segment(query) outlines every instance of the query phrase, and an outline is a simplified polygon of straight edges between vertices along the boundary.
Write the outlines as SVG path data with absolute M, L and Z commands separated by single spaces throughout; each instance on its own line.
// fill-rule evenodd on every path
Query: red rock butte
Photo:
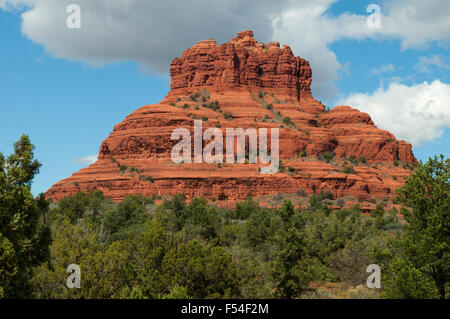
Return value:
M 303 189 L 309 194 L 330 190 L 336 197 L 350 196 L 368 198 L 393 197 L 396 188 L 403 184 L 403 178 L 412 172 L 407 168 L 417 162 L 408 143 L 398 140 L 389 132 L 376 127 L 369 115 L 348 106 L 338 106 L 328 110 L 311 95 L 312 72 L 308 61 L 294 55 L 289 46 L 273 42 L 266 44 L 255 41 L 252 31 L 243 31 L 228 43 L 218 45 L 215 40 L 202 41 L 185 51 L 181 58 L 175 58 L 170 67 L 171 91 L 160 103 L 139 108 L 114 127 L 113 131 L 101 145 L 97 162 L 54 185 L 46 194 L 49 199 L 58 200 L 81 191 L 100 190 L 108 197 L 118 201 L 131 194 L 164 196 L 185 193 L 188 199 L 199 196 L 221 200 L 240 200 L 252 196 L 295 193 Z M 259 174 L 259 166 L 268 164 L 203 164 L 189 163 L 175 164 L 171 159 L 171 149 L 178 141 L 171 141 L 172 130 L 183 127 L 193 131 L 194 119 L 202 119 L 204 130 L 210 127 L 219 127 L 225 133 L 225 128 L 279 128 L 280 161 L 285 170 L 271 175 Z

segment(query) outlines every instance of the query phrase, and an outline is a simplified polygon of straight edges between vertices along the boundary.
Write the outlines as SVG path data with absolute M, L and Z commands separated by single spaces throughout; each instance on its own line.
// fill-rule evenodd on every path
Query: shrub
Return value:
M 398 160 L 394 160 L 393 163 L 395 166 L 399 166 L 399 161 Z
M 345 168 L 344 166 L 343 173 L 348 174 L 354 174 L 355 172 L 353 166 L 346 166 Z
M 301 151 L 299 155 L 302 157 L 306 157 L 307 155 L 307 154 L 306 150 L 302 150 L 304 151 Z
M 334 200 L 334 195 L 331 193 L 333 192 L 327 191 L 323 194 L 323 196 L 325 199 Z
M 202 122 L 203 120 L 204 122 L 208 121 L 208 117 L 206 116 L 202 116 L 201 120 L 202 118 Z
M 223 115 L 226 120 L 228 120 L 233 119 L 233 115 L 231 113 L 227 112 L 226 111 Z
M 333 152 L 324 152 L 322 153 L 317 156 L 319 160 L 324 160 L 328 163 L 335 157 L 335 153 Z
M 200 96 L 200 93 L 198 92 L 195 93 L 189 96 L 189 100 L 197 102 L 197 100 Z
M 281 172 L 285 172 L 286 169 L 284 165 L 280 159 L 279 164 L 279 171 Z
M 209 103 L 203 103 L 203 107 L 205 107 L 213 110 L 216 111 L 220 110 L 219 102 L 216 99 L 216 101 Z
M 260 90 L 258 92 L 258 97 L 261 99 L 263 99 L 265 95 L 265 92 L 264 92 Z
M 358 160 L 354 157 L 356 156 L 351 155 L 349 158 L 349 160 L 352 164 L 356 165 L 358 164 Z
M 140 175 L 139 178 L 140 180 L 147 181 L 153 183 L 154 183 L 154 180 L 152 176 L 150 176 Z
M 272 104 L 268 104 L 267 106 L 266 104 L 266 109 L 271 110 L 273 109 L 273 105 Z
M 287 125 L 292 124 L 291 119 L 288 117 L 284 117 L 283 119 L 283 123 Z

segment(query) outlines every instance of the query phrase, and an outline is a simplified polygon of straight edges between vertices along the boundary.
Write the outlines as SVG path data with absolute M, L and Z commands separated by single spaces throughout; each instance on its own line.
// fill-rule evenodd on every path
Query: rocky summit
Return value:
M 329 191 L 336 197 L 391 198 L 417 161 L 408 142 L 398 140 L 389 132 L 376 127 L 369 115 L 349 106 L 337 106 L 329 110 L 311 95 L 312 70 L 307 60 L 295 56 L 289 46 L 273 42 L 266 44 L 255 41 L 252 31 L 243 31 L 228 43 L 220 45 L 214 40 L 201 41 L 184 52 L 181 58 L 175 58 L 170 66 L 171 90 L 161 103 L 141 107 L 125 118 L 101 145 L 97 162 L 90 166 L 57 183 L 45 194 L 54 201 L 81 191 L 100 190 L 108 197 L 118 201 L 130 194 L 165 196 L 184 193 L 188 199 L 199 196 L 221 200 L 237 200 L 269 194 L 285 194 L 302 192 L 308 194 Z M 241 164 L 173 163 L 171 156 L 172 147 L 178 142 L 171 139 L 172 132 L 178 128 L 186 128 L 193 132 L 194 120 L 202 120 L 202 130 L 213 127 L 222 129 L 224 137 L 226 128 L 279 128 L 279 144 L 280 172 L 270 175 L 260 173 L 261 163 L 246 163 Z

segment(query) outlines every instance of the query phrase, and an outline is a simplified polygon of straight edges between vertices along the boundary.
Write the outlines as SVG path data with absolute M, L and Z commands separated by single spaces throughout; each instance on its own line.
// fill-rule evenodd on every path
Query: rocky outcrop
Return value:
M 233 200 L 273 193 L 294 193 L 301 189 L 311 194 L 323 190 L 332 191 L 336 196 L 373 197 L 391 197 L 410 172 L 409 168 L 417 162 L 408 143 L 398 140 L 390 133 L 375 126 L 369 115 L 347 106 L 338 106 L 330 110 L 312 97 L 310 89 L 312 74 L 308 61 L 294 56 L 289 46 L 280 47 L 279 43 L 262 44 L 256 41 L 251 31 L 243 31 L 228 43 L 219 46 L 215 40 L 202 41 L 184 52 L 181 58 L 174 58 L 170 68 L 172 80 L 170 93 L 159 104 L 143 106 L 125 118 L 101 145 L 98 162 L 55 184 L 47 193 L 47 197 L 57 200 L 80 191 L 99 190 L 115 200 L 120 200 L 129 194 L 157 195 L 161 196 L 185 193 L 187 197 L 204 196 L 221 200 Z M 271 175 L 259 174 L 260 164 L 174 164 L 171 159 L 171 151 L 175 142 L 170 139 L 173 129 L 184 127 L 192 131 L 194 119 L 202 119 L 203 129 L 218 127 L 225 133 L 226 128 L 280 128 L 280 158 L 286 171 Z

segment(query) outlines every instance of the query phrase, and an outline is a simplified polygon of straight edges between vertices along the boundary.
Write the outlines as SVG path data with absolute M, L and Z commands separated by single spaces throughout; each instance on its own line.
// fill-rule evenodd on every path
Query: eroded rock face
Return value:
M 310 194 L 324 190 L 332 191 L 336 196 L 373 197 L 392 197 L 396 188 L 402 185 L 404 176 L 410 175 L 410 170 L 393 164 L 413 165 L 417 162 L 408 143 L 398 140 L 390 133 L 375 126 L 369 115 L 347 106 L 338 106 L 327 112 L 323 104 L 312 97 L 310 88 L 312 73 L 308 61 L 294 56 L 289 46 L 280 47 L 279 43 L 264 44 L 256 42 L 251 31 L 243 31 L 228 43 L 219 46 L 214 40 L 202 41 L 184 52 L 181 58 L 174 58 L 170 68 L 172 80 L 171 91 L 160 104 L 141 107 L 115 126 L 113 131 L 100 147 L 99 160 L 94 164 L 55 184 L 47 193 L 47 197 L 57 200 L 80 191 L 99 190 L 115 200 L 121 200 L 128 194 L 139 194 L 164 196 L 185 193 L 187 197 L 204 196 L 221 200 L 233 200 L 273 193 L 294 193 L 303 188 Z M 174 164 L 171 159 L 171 149 L 176 142 L 171 140 L 172 130 L 183 127 L 193 131 L 194 119 L 203 119 L 203 130 L 212 127 L 219 127 L 225 135 L 225 128 L 280 128 L 280 158 L 287 171 L 271 175 L 261 175 L 258 170 L 261 164 Z M 323 158 L 323 153 L 334 153 L 335 157 L 328 164 Z M 359 159 L 359 164 L 355 164 L 354 158 Z
M 175 58 L 171 64 L 170 71 L 172 80 L 171 89 L 174 90 L 207 86 L 212 87 L 216 90 L 225 90 L 229 88 L 242 88 L 246 90 L 259 89 L 277 90 L 284 93 L 297 100 L 312 98 L 310 88 L 312 72 L 308 61 L 294 56 L 289 46 L 285 45 L 281 49 L 279 43 L 273 42 L 268 44 L 258 43 L 253 37 L 253 31 L 244 31 L 239 33 L 237 37 L 220 46 L 213 40 L 202 41 L 184 52 L 182 58 Z

